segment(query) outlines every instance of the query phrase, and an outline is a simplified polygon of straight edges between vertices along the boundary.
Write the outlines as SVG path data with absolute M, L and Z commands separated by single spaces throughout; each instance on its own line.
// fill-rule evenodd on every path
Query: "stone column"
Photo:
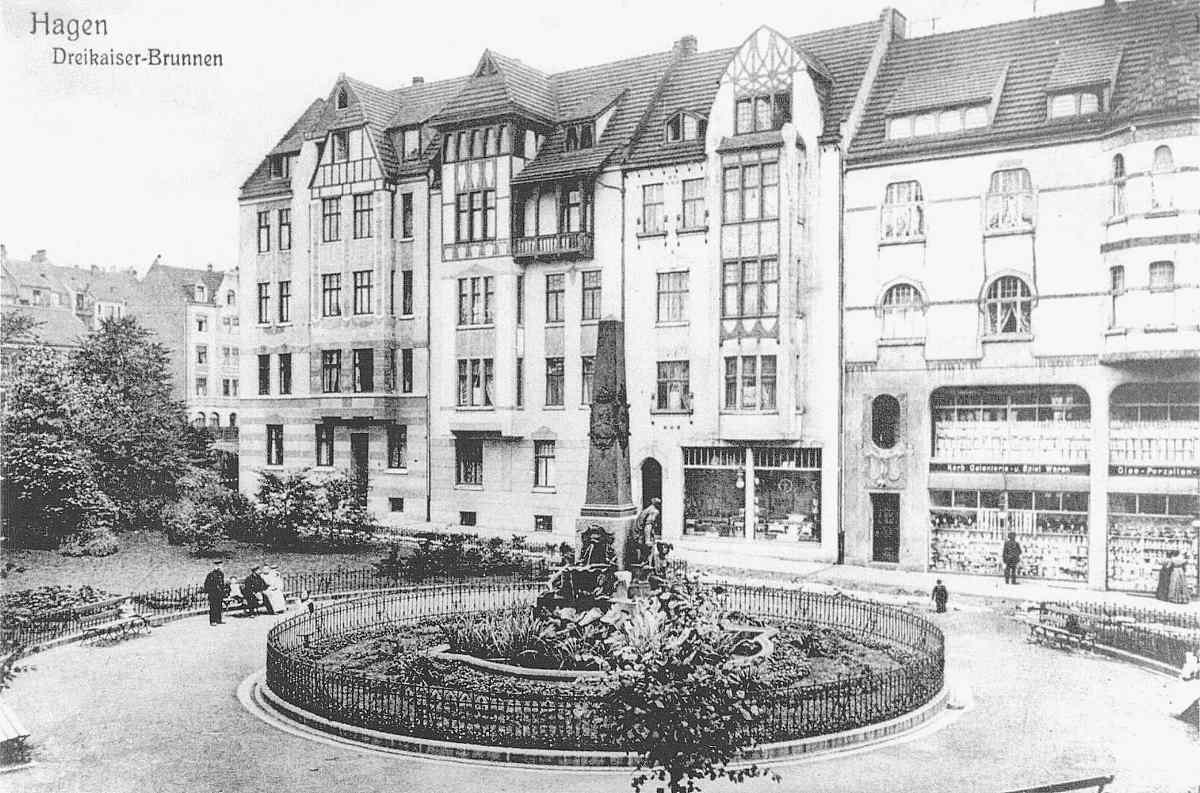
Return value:
M 606 319 L 599 322 L 590 420 L 588 470 L 585 502 L 576 525 L 576 545 L 580 546 L 580 537 L 589 527 L 598 526 L 611 536 L 619 565 L 624 569 L 626 542 L 636 523 L 637 509 L 632 500 L 629 449 L 629 420 L 626 385 L 623 322 Z
M 752 448 L 748 447 L 745 450 L 744 463 L 745 474 L 744 479 L 745 484 L 744 491 L 744 538 L 751 541 L 754 537 L 755 503 L 756 492 L 755 483 L 755 474 Z

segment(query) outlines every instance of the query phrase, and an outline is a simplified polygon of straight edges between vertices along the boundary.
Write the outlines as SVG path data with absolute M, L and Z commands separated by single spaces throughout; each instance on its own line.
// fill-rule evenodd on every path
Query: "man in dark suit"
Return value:
M 1004 566 L 1004 571 L 1005 583 L 1010 584 L 1017 584 L 1017 567 L 1020 561 L 1022 550 L 1020 544 L 1017 542 L 1015 533 L 1009 533 L 1007 539 L 1003 545 L 1002 552 L 1002 559 Z
M 203 588 L 208 600 L 210 625 L 223 624 L 223 602 L 226 592 L 226 583 L 220 560 L 215 560 L 213 568 L 206 577 Z

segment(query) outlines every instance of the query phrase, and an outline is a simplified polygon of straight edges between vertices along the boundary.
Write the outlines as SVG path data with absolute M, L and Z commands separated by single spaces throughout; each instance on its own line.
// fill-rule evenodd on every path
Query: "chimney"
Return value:
M 696 54 L 698 47 L 698 42 L 696 36 L 688 34 L 676 41 L 673 47 L 674 54 L 685 57 Z
M 424 76 L 412 76 L 412 85 L 419 85 L 424 84 L 425 80 Z
M 208 273 L 213 271 L 213 267 L 212 263 L 208 263 L 207 265 L 207 269 Z
M 40 249 L 35 252 L 31 258 L 33 262 L 37 262 L 39 263 L 47 261 L 47 254 L 46 249 Z

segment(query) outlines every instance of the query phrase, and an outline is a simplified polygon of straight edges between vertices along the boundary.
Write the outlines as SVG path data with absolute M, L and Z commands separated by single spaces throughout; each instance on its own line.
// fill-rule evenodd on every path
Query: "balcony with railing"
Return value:
M 591 259 L 593 255 L 593 185 L 588 179 L 569 179 L 567 180 L 515 185 L 512 224 L 511 255 L 518 261 L 545 261 Z
M 512 257 L 517 260 L 556 260 L 589 259 L 593 257 L 593 237 L 590 231 L 569 231 L 557 233 L 532 236 L 513 237 L 512 242 Z

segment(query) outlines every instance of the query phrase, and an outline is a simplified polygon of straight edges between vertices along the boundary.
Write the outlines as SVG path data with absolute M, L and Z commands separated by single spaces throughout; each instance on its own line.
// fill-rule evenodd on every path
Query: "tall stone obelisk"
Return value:
M 623 322 L 607 319 L 599 321 L 591 408 L 586 499 L 576 526 L 576 543 L 579 548 L 581 535 L 589 528 L 598 527 L 610 535 L 620 568 L 626 568 L 626 544 L 636 523 L 637 510 L 632 499 L 629 448 L 629 418 L 626 385 Z

